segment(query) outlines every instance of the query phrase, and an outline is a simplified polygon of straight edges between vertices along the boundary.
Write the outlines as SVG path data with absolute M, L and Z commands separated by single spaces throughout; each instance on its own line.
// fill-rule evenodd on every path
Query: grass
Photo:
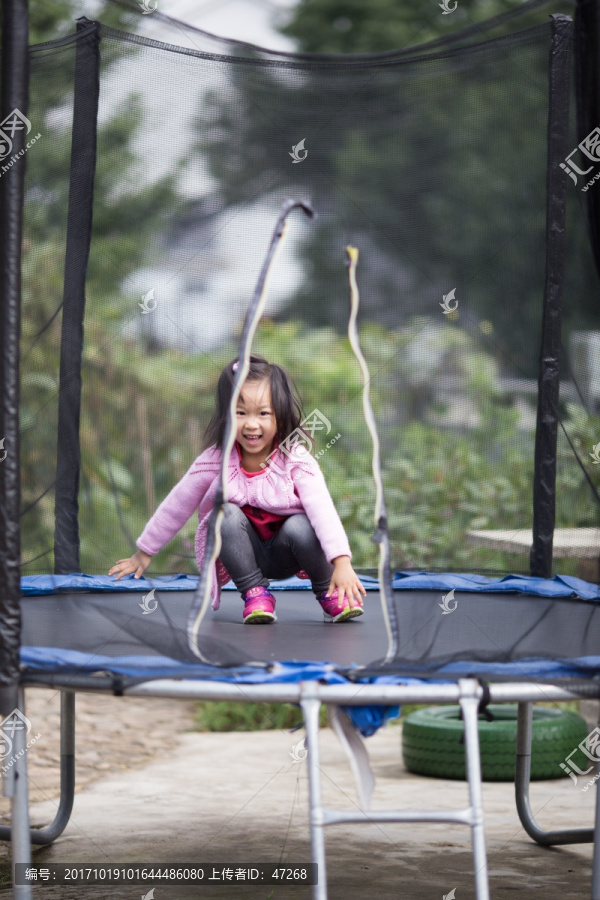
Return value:
M 0 889 L 9 888 L 12 886 L 12 867 L 10 861 L 6 861 L 4 862 L 0 862 Z
M 195 731 L 208 732 L 254 731 L 273 730 L 289 730 L 303 724 L 303 716 L 300 707 L 291 704 L 224 702 L 203 702 L 196 704 L 194 713 Z M 322 705 L 320 713 L 320 727 L 328 727 L 327 709 Z
M 534 703 L 535 706 L 544 706 L 561 710 L 565 713 L 580 715 L 580 701 L 564 701 L 560 702 L 544 701 Z

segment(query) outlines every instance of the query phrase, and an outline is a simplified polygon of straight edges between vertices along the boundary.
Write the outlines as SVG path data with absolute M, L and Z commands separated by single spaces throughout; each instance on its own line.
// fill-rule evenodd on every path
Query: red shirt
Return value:
M 257 507 L 246 504 L 241 509 L 249 520 L 257 533 L 262 540 L 266 540 L 274 535 L 280 528 L 284 520 L 288 517 L 270 512 Z M 248 472 L 244 470 L 241 464 L 241 454 L 238 442 L 236 440 L 236 445 L 240 459 L 240 468 L 244 475 L 249 478 L 263 475 L 267 472 L 266 468 L 256 472 Z

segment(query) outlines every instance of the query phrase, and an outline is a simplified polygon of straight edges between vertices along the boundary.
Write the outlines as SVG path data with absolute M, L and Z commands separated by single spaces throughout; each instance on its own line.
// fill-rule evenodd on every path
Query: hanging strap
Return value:
M 379 553 L 378 576 L 382 610 L 388 638 L 388 648 L 383 665 L 397 656 L 399 645 L 399 629 L 391 584 L 390 561 L 390 546 L 388 525 L 384 499 L 380 457 L 380 444 L 374 415 L 371 404 L 369 387 L 371 378 L 367 364 L 361 350 L 357 328 L 357 316 L 360 302 L 356 274 L 359 253 L 356 248 L 349 246 L 346 249 L 349 273 L 351 312 L 348 327 L 348 335 L 351 346 L 361 368 L 363 385 L 362 400 L 364 416 L 371 438 L 373 447 L 372 458 L 372 471 L 376 489 L 376 498 L 374 516 L 376 530 L 372 538 L 373 542 L 379 544 Z

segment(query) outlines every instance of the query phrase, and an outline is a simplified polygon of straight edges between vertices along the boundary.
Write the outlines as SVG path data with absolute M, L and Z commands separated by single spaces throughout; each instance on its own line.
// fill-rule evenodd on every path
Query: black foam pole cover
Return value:
M 3 719 L 16 707 L 19 671 L 20 627 L 20 527 L 19 378 L 19 347 L 21 323 L 21 263 L 22 227 L 26 163 L 27 121 L 29 84 L 28 17 L 27 0 L 2 0 L 2 19 L 0 123 L 0 152 L 2 156 L 0 182 L 0 439 L 0 557 L 0 714 Z

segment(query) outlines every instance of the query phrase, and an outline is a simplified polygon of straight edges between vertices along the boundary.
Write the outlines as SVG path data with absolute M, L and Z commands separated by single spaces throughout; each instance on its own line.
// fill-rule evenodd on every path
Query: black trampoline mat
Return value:
M 526 658 L 567 659 L 600 655 L 600 605 L 575 598 L 550 599 L 531 595 L 455 592 L 456 608 L 444 616 L 441 606 L 442 591 L 393 591 L 399 630 L 399 652 L 396 660 L 412 665 L 439 664 L 460 660 L 503 662 Z M 298 661 L 307 662 L 330 662 L 343 667 L 365 666 L 382 660 L 389 648 L 379 592 L 369 591 L 364 599 L 364 616 L 338 624 L 326 623 L 312 591 L 275 591 L 277 622 L 266 625 L 242 624 L 242 602 L 238 591 L 221 591 L 221 609 L 208 612 L 202 627 L 200 645 L 203 653 L 216 665 L 238 665 L 250 662 Z M 186 623 L 194 592 L 155 590 L 156 610 L 144 616 L 141 606 L 143 592 L 78 592 L 22 598 L 23 646 L 66 648 L 97 656 L 165 656 L 184 662 L 199 662 L 187 646 Z
M 364 600 L 366 612 L 360 619 L 334 624 L 324 622 L 322 610 L 311 591 L 277 591 L 276 622 L 264 625 L 242 624 L 243 603 L 238 592 L 222 591 L 219 611 L 209 610 L 202 627 L 202 647 L 215 662 L 228 665 L 252 661 L 327 661 L 349 666 L 366 664 L 380 657 L 387 647 L 384 624 L 378 592 L 369 592 Z M 164 655 L 178 660 L 199 662 L 188 650 L 186 631 L 187 617 L 193 596 L 192 591 L 162 592 L 157 589 L 154 596 L 159 606 L 154 612 L 144 615 L 139 605 L 144 595 L 138 592 L 108 593 L 75 592 L 58 595 L 23 598 L 23 645 L 67 648 L 101 656 Z

